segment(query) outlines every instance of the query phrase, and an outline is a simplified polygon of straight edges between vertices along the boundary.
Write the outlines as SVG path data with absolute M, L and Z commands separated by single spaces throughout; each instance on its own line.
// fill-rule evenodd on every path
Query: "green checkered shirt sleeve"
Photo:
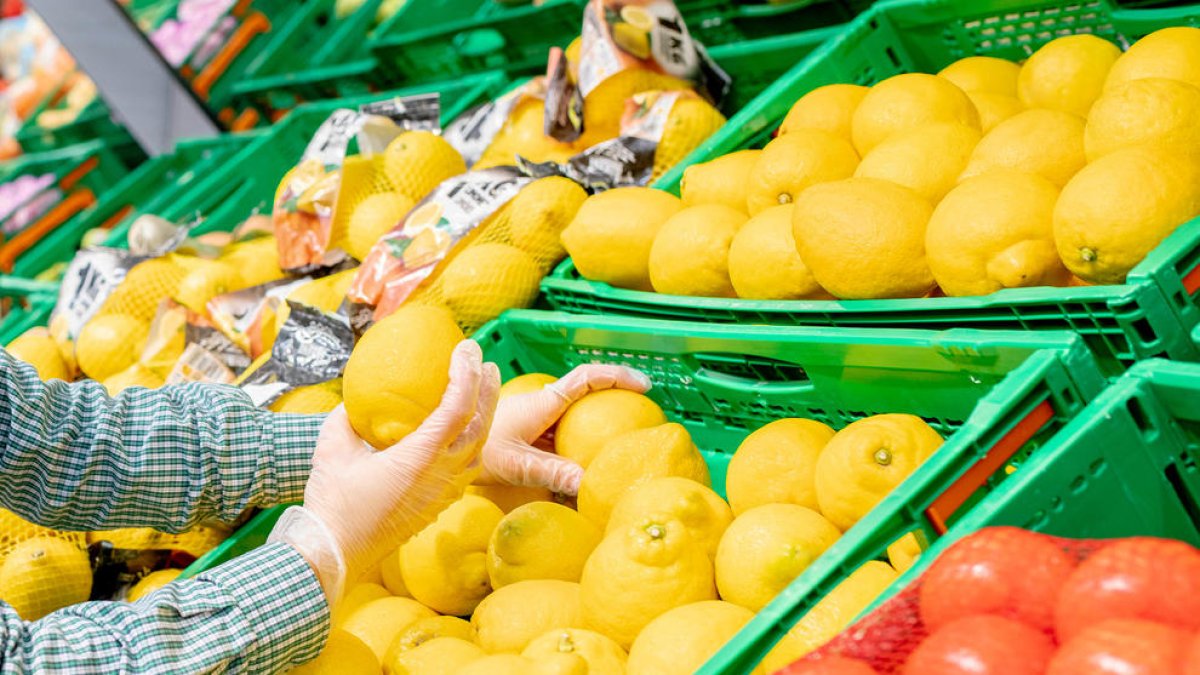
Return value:
M 135 603 L 88 602 L 61 610 L 33 623 L 23 622 L 7 605 L 0 605 L 0 639 L 2 648 L 0 673 L 96 674 L 101 673 L 278 673 L 317 657 L 329 632 L 329 611 L 321 588 L 311 568 L 295 550 L 285 544 L 272 544 L 260 548 L 190 580 L 173 583 Z
M 300 501 L 323 416 L 278 415 L 255 407 L 244 393 L 233 387 L 196 384 L 155 389 L 130 389 L 113 399 L 97 381 L 42 383 L 33 368 L 0 351 L 0 505 L 31 521 L 56 529 L 91 530 L 147 526 L 168 532 L 180 532 L 205 519 L 233 520 L 248 507 Z

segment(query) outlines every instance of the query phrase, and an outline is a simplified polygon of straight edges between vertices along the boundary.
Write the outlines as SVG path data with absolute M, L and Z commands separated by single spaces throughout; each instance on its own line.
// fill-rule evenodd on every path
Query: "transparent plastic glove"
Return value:
M 439 512 L 459 498 L 479 470 L 479 453 L 487 437 L 498 399 L 499 373 L 494 364 L 484 364 L 479 346 L 469 339 L 458 345 L 451 359 L 449 384 L 439 405 L 415 431 L 390 448 L 378 452 L 355 434 L 341 405 L 326 420 L 319 435 L 311 474 L 305 490 L 304 506 L 289 509 L 273 530 L 270 541 L 283 541 L 295 547 L 313 566 L 331 604 L 339 599 L 345 582 L 358 576 L 435 519 Z
M 592 392 L 606 389 L 619 388 L 642 393 L 651 388 L 651 381 L 646 375 L 630 368 L 608 365 L 582 365 L 540 391 L 508 397 L 499 404 L 489 437 L 483 451 L 483 471 L 477 482 L 481 484 L 504 484 L 547 488 L 555 492 L 575 496 L 584 470 L 573 461 L 539 449 L 534 445 L 559 419 L 570 405 Z

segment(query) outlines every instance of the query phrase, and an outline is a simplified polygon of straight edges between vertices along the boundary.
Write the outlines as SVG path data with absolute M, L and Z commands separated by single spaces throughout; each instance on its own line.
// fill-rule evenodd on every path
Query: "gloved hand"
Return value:
M 341 405 L 327 417 L 320 433 L 302 506 L 289 509 L 273 530 L 270 541 L 283 541 L 295 547 L 312 564 L 331 604 L 337 603 L 346 580 L 355 578 L 435 519 L 439 512 L 459 498 L 479 470 L 479 452 L 486 439 L 498 399 L 499 373 L 494 364 L 482 362 L 481 350 L 476 342 L 467 339 L 456 347 L 451 360 L 449 384 L 440 404 L 418 428 L 394 446 L 378 452 L 355 434 Z
M 494 422 L 482 454 L 483 472 L 475 482 L 482 484 L 505 484 L 547 488 L 560 494 L 577 495 L 583 472 L 582 467 L 573 461 L 536 448 L 534 444 L 560 418 L 570 405 L 592 392 L 614 388 L 626 389 L 641 393 L 651 388 L 651 381 L 646 375 L 630 368 L 608 365 L 581 365 L 562 378 L 538 391 L 508 397 L 498 405 Z

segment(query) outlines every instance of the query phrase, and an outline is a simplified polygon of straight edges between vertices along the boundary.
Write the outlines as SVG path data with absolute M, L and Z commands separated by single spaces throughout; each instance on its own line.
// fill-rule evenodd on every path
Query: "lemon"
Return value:
M 505 382 L 501 387 L 499 393 L 500 399 L 521 394 L 541 391 L 544 387 L 557 381 L 557 377 L 542 373 L 528 373 L 513 378 Z
M 1022 66 L 1018 80 L 1018 97 L 1028 108 L 1042 108 L 1085 116 L 1101 93 L 1110 69 L 1121 54 L 1119 47 L 1104 39 L 1091 34 L 1077 34 L 1058 38 L 1042 46 Z
M 399 597 L 411 597 L 403 578 L 400 559 L 402 546 L 385 556 L 379 567 L 380 575 L 380 582 L 390 594 Z
M 948 123 L 942 122 L 917 127 L 896 133 L 877 145 L 862 160 L 855 171 L 854 176 L 883 179 L 912 189 L 932 203 L 937 203 L 955 184 L 981 137 L 978 128 L 955 122 Z
M 912 566 L 922 553 L 919 543 L 915 534 L 910 532 L 888 546 L 886 553 L 890 563 L 897 572 L 902 574 Z
M 56 379 L 70 381 L 70 376 L 67 365 L 57 344 L 46 327 L 34 327 L 21 334 L 4 348 L 10 355 L 33 366 L 39 378 L 45 381 Z
M 835 433 L 830 427 L 814 420 L 787 418 L 767 424 L 748 435 L 738 447 L 727 468 L 726 491 L 733 514 L 739 515 L 757 506 L 774 503 L 787 503 L 817 509 L 814 481 L 815 468 L 819 454 Z
M 371 326 L 357 343 L 347 363 L 343 378 L 343 395 L 349 420 L 357 434 L 378 449 L 390 447 L 415 430 L 438 405 L 448 384 L 450 358 L 455 346 L 465 338 L 448 311 L 434 306 L 409 304 Z
M 349 218 L 347 237 L 345 244 L 346 251 L 357 260 L 364 260 L 376 242 L 387 233 L 402 223 L 404 218 L 414 205 L 413 199 L 399 192 L 388 191 L 369 195 L 354 207 Z
M 555 433 L 555 447 L 556 453 L 578 463 L 586 469 L 591 462 L 609 440 L 628 431 L 656 426 L 667 422 L 662 409 L 648 397 L 632 391 L 617 389 L 610 389 L 590 393 L 570 406 L 559 420 Z
M 587 557 L 599 542 L 601 533 L 593 524 L 577 512 L 559 504 L 544 501 L 530 503 L 516 508 L 501 520 L 491 535 L 487 551 L 487 567 L 492 588 L 497 589 L 523 580 L 550 579 L 574 582 L 578 580 Z
M 1147 78 L 1165 78 L 1188 83 L 1200 88 L 1200 28 L 1188 26 L 1175 26 L 1158 30 L 1145 36 L 1133 44 L 1114 62 L 1105 82 L 1105 90 L 1112 89 L 1127 82 Z
M 1059 191 L 1052 183 L 1037 175 L 1006 169 L 997 169 L 966 180 L 948 194 L 935 209 L 926 232 L 927 259 L 940 288 L 949 296 L 985 295 L 1006 288 L 1067 285 L 1069 275 L 1058 256 L 1053 238 L 1053 214 Z
M 580 486 L 578 501 L 579 512 L 599 526 L 605 526 L 615 505 L 626 492 L 656 477 L 675 476 L 693 480 L 706 487 L 711 485 L 708 468 L 685 428 L 675 422 L 657 426 L 629 431 L 610 440 L 585 470 Z
M 357 272 L 357 268 L 352 268 L 305 283 L 297 287 L 286 295 L 288 300 L 314 307 L 326 312 L 335 312 L 342 303 Z M 286 308 L 281 315 L 286 319 Z
M 49 536 L 38 536 L 20 542 L 7 552 L 0 567 L 0 599 L 7 603 L 24 621 L 36 621 L 50 613 L 68 606 L 88 601 L 92 586 L 92 572 L 87 552 L 72 542 Z
M 1088 282 L 1103 284 L 1122 283 L 1130 270 L 1179 225 L 1200 214 L 1200 160 L 1195 153 L 1181 153 L 1172 148 L 1153 145 L 1129 148 L 1108 154 L 1085 167 L 1063 189 L 1054 211 L 1054 237 L 1059 254 L 1067 268 L 1076 276 Z
M 401 652 L 414 649 L 432 640 L 440 638 L 454 638 L 473 643 L 477 642 L 477 633 L 471 623 L 461 618 L 448 616 L 437 616 L 418 620 L 412 624 L 400 634 L 393 644 L 393 648 Z
M 1021 67 L 1017 64 L 1005 59 L 985 56 L 969 56 L 956 61 L 939 72 L 938 76 L 948 80 L 966 93 L 981 92 L 1016 97 L 1018 90 L 1018 79 Z
M 164 385 L 164 379 L 140 363 L 135 363 L 123 371 L 105 379 L 102 383 L 110 396 L 115 397 L 128 388 L 139 387 L 155 389 Z
M 149 323 L 154 318 L 163 299 L 174 296 L 186 272 L 183 268 L 173 262 L 175 257 L 157 258 L 142 262 L 130 269 L 121 283 L 105 301 L 97 316 L 111 314 L 125 314 Z
M 691 84 L 684 80 L 642 68 L 633 67 L 624 69 L 604 79 L 584 97 L 583 133 L 574 145 L 577 150 L 583 150 L 601 141 L 617 137 L 620 132 L 620 123 L 625 111 L 628 100 L 638 93 L 652 91 L 691 90 Z M 635 31 L 633 38 L 638 42 L 647 38 L 645 32 L 639 34 Z
M 483 600 L 472 615 L 471 622 L 477 631 L 479 645 L 488 653 L 520 653 L 531 640 L 553 629 L 582 627 L 582 617 L 580 605 L 580 588 L 578 583 L 551 579 L 519 581 L 498 589 Z
M 456 675 L 588 675 L 587 663 L 580 655 L 567 653 L 558 653 L 541 656 L 537 660 L 514 654 L 499 654 L 491 655 L 470 663 L 456 671 Z
M 793 231 L 798 251 L 819 284 L 836 297 L 848 299 L 920 297 L 933 287 L 933 278 L 924 257 L 925 228 L 932 211 L 929 202 L 910 189 L 874 178 L 855 178 L 812 187 L 800 197 L 793 214 Z
M 605 282 L 617 287 L 651 291 L 648 266 L 650 251 L 659 228 L 673 215 L 683 208 L 681 200 L 666 192 L 642 187 L 622 187 L 602 192 L 587 199 L 562 234 L 561 241 L 581 274 L 588 279 Z
M 804 645 L 806 652 L 818 649 L 852 624 L 855 618 L 869 607 L 899 576 L 889 564 L 878 561 L 869 561 L 852 573 L 823 598 L 789 631 L 789 635 Z
M 677 520 L 652 518 L 609 532 L 587 561 L 580 582 L 580 591 L 585 627 L 605 635 L 627 649 L 644 627 L 656 617 L 675 607 L 697 601 L 717 599 L 712 565 L 702 546 L 691 538 L 685 526 Z
M 288 671 L 295 675 L 376 675 L 382 673 L 379 660 L 369 647 L 360 639 L 343 630 L 332 629 L 324 648 L 315 660 Z
M 141 578 L 129 591 L 126 597 L 127 601 L 134 602 L 160 589 L 176 579 L 183 571 L 179 569 L 165 569 L 152 572 Z
M 441 675 L 445 673 L 458 673 L 462 667 L 486 657 L 485 652 L 473 643 L 453 637 L 439 637 L 424 643 L 413 649 L 396 653 L 388 663 L 387 672 L 391 675 Z
M 979 115 L 965 92 L 946 79 L 922 73 L 909 73 L 894 76 L 880 82 L 868 91 L 854 112 L 852 123 L 852 135 L 854 146 L 862 156 L 895 133 L 936 122 L 955 122 L 979 129 Z
M 794 203 L 804 191 L 812 185 L 851 177 L 859 163 L 859 156 L 852 145 L 844 139 L 826 132 L 802 129 L 777 138 L 767 144 L 750 174 L 747 190 L 747 212 L 752 216 L 774 206 Z
M 606 526 L 606 532 L 612 532 L 636 524 L 649 517 L 669 518 L 677 520 L 684 525 L 692 539 L 703 546 L 710 558 L 714 556 L 721 536 L 733 519 L 730 507 L 711 489 L 691 479 L 675 476 L 668 476 L 652 479 L 626 492 L 616 503 Z
M 868 91 L 867 87 L 849 84 L 832 84 L 816 88 L 803 96 L 793 104 L 778 130 L 780 136 L 804 129 L 822 131 L 836 135 L 848 141 L 852 139 L 852 122 L 855 111 Z
M 510 236 L 512 245 L 525 252 L 545 269 L 565 255 L 560 239 L 562 233 L 575 216 L 587 197 L 587 193 L 578 183 L 560 176 L 551 176 L 536 180 L 522 188 L 511 203 L 513 216 L 510 220 Z
M 343 622 L 359 608 L 369 602 L 383 598 L 391 597 L 389 591 L 379 584 L 368 582 L 358 582 L 349 587 L 336 607 L 332 608 L 331 617 L 331 625 L 335 628 L 340 627 Z
M 341 628 L 359 639 L 370 648 L 378 660 L 382 662 L 392 642 L 406 629 L 418 620 L 436 616 L 433 610 L 410 598 L 386 597 L 369 601 L 361 605 L 346 617 L 342 623 Z
M 1001 122 L 1025 110 L 1024 104 L 1014 96 L 1010 96 L 978 91 L 967 93 L 976 108 L 980 117 L 980 124 L 982 133 L 987 134 Z
M 187 263 L 189 270 L 180 281 L 172 298 L 185 307 L 200 314 L 206 314 L 209 300 L 241 288 L 242 278 L 241 272 L 230 264 L 214 260 L 198 260 Z
M 106 314 L 93 317 L 82 329 L 76 343 L 76 357 L 81 371 L 87 376 L 96 380 L 104 380 L 130 367 L 137 359 L 149 333 L 149 323 L 132 316 L 121 314 Z
M 1069 113 L 1042 109 L 1033 109 L 1019 113 L 1000 123 L 980 140 L 960 178 L 960 181 L 997 168 L 1013 169 L 1037 174 L 1061 187 L 1085 165 L 1084 141 L 1085 120 Z
M 380 561 L 366 570 L 366 571 L 359 575 L 355 583 L 371 583 L 383 587 L 384 583 L 381 568 L 383 561 Z
M 401 568 L 404 581 L 413 598 L 443 614 L 462 616 L 470 614 L 491 589 L 486 568 L 486 553 L 491 532 L 504 516 L 499 508 L 482 497 L 467 495 L 438 515 L 437 520 L 412 538 L 401 549 Z
M 467 487 L 466 493 L 483 497 L 497 505 L 506 514 L 525 504 L 540 502 L 548 502 L 554 500 L 554 494 L 546 488 L 502 485 L 476 486 L 472 485 Z
M 1088 160 L 1092 161 L 1118 149 L 1151 142 L 1167 144 L 1182 150 L 1200 150 L 1200 133 L 1195 122 L 1200 116 L 1200 88 L 1178 81 L 1156 78 L 1146 78 L 1132 81 L 1109 89 L 1096 102 L 1089 115 L 1084 135 L 1084 145 Z
M 680 185 L 681 198 L 685 207 L 690 207 L 705 204 L 718 204 L 745 212 L 747 208 L 746 198 L 747 186 L 747 179 L 761 155 L 762 150 L 742 150 L 719 157 L 710 161 L 692 165 L 684 170 Z
M 261 285 L 284 278 L 285 274 L 280 268 L 279 260 L 278 243 L 274 236 L 265 236 L 232 245 L 224 249 L 218 260 L 231 266 L 239 272 L 239 287 L 251 287 Z M 271 219 L 267 218 L 268 225 Z
M 285 393 L 268 406 L 271 411 L 278 413 L 309 414 L 320 414 L 330 412 L 343 402 L 341 394 L 342 382 L 341 377 L 327 382 L 299 387 Z
M 625 670 L 627 655 L 624 649 L 610 638 L 594 631 L 576 628 L 562 628 L 552 630 L 530 641 L 521 654 L 527 658 L 542 659 L 550 655 L 560 653 L 578 654 L 587 663 L 589 675 L 621 675 Z
M 760 610 L 838 540 L 842 532 L 825 517 L 811 509 L 793 504 L 767 504 L 750 509 L 736 517 L 721 539 L 715 560 L 716 583 L 722 598 L 755 611 Z
M 656 292 L 667 294 L 709 297 L 734 297 L 734 291 L 730 281 L 727 264 L 729 247 L 736 232 L 747 219 L 745 213 L 722 205 L 708 204 L 686 208 L 674 215 L 660 228 L 650 252 L 649 269 L 652 286 Z
M 819 285 L 797 251 L 792 228 L 793 205 L 788 204 L 769 208 L 750 218 L 736 233 L 729 247 L 728 264 L 730 281 L 738 298 L 771 300 L 778 299 L 827 299 L 832 297 Z
M 558 142 L 544 134 L 544 103 L 539 97 L 526 97 L 513 108 L 504 124 L 472 168 L 479 169 L 504 165 L 514 165 L 518 155 L 535 162 L 555 161 L 563 163 L 577 152 L 571 144 Z
M 460 324 L 476 328 L 499 316 L 506 309 L 529 307 L 537 295 L 542 272 L 536 261 L 520 249 L 500 243 L 481 243 L 467 247 L 452 259 L 442 272 L 440 279 L 442 299 L 455 316 Z
M 855 421 L 836 433 L 819 456 L 815 477 L 816 492 L 821 513 L 842 531 L 849 529 L 941 446 L 943 441 L 940 435 L 918 416 L 903 414 L 883 414 Z
M 442 182 L 447 179 L 465 172 L 467 167 L 462 157 L 446 140 L 429 131 L 408 131 L 399 135 L 388 144 L 384 156 L 384 172 L 394 189 L 414 202 L 418 202 Z
M 655 153 L 650 182 L 656 181 L 687 156 L 710 136 L 724 125 L 726 118 L 707 101 L 697 96 L 680 96 L 672 107 L 665 122 Z
M 699 671 L 706 661 L 754 617 L 754 613 L 743 607 L 721 600 L 706 600 L 677 607 L 662 614 L 649 623 L 636 638 L 630 650 L 627 671 L 628 675 L 688 675 Z M 761 673 L 760 668 L 750 672 Z

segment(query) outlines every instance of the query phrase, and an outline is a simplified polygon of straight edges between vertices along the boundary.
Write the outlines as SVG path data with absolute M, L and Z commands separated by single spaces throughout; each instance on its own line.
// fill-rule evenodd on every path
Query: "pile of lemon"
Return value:
M 1200 212 L 1200 28 L 1174 27 L 1151 33 L 1123 52 L 1114 44 L 1093 34 L 1062 37 L 1045 44 L 1021 64 L 990 57 L 965 57 L 936 74 L 898 74 L 870 88 L 839 83 L 815 89 L 794 104 L 774 139 L 761 150 L 740 151 L 685 170 L 680 198 L 644 190 L 620 190 L 590 198 L 563 237 L 581 275 L 620 287 L 680 295 L 761 299 L 860 299 L 982 295 L 1007 288 L 1123 283 L 1130 270 L 1177 227 Z
M 590 394 L 571 406 L 556 425 L 554 450 L 586 467 L 576 505 L 537 488 L 474 487 L 346 592 L 345 600 L 334 608 L 331 640 L 320 657 L 297 673 L 519 673 L 666 674 L 694 672 L 773 598 L 942 444 L 941 436 L 916 416 L 887 414 L 862 419 L 836 432 L 821 422 L 804 419 L 777 419 L 748 435 L 727 464 L 726 501 L 714 491 L 708 463 L 684 426 L 670 422 L 652 399 L 630 391 L 608 390 Z M 859 569 L 811 611 L 755 671 L 772 672 L 834 637 L 911 563 L 914 551 L 896 547 L 891 564 L 875 561 Z M 531 373 L 505 383 L 501 397 L 520 395 L 554 381 L 554 377 Z M 348 412 L 365 427 L 378 415 L 348 400 Z M 405 358 L 440 361 L 446 357 L 421 348 Z M 375 427 L 384 444 L 406 429 Z M 423 373 L 396 391 L 420 392 Z M 437 404 L 433 401 L 413 401 L 423 410 Z

